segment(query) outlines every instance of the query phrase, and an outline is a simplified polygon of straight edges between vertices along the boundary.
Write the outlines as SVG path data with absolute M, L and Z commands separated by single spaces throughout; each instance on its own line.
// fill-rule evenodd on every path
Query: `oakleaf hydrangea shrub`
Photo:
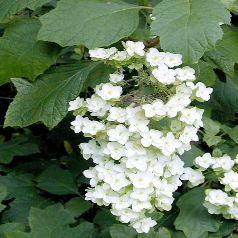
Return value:
M 76 119 L 70 123 L 75 133 L 82 133 L 90 140 L 79 145 L 85 160 L 92 159 L 95 165 L 84 171 L 84 176 L 90 179 L 90 186 L 86 191 L 85 199 L 102 206 L 109 206 L 111 213 L 117 217 L 120 222 L 129 224 L 139 233 L 147 233 L 156 225 L 156 221 L 151 218 L 151 213 L 156 210 L 163 211 L 170 211 L 174 200 L 174 193 L 186 180 L 189 187 L 197 186 L 205 181 L 202 167 L 204 163 L 205 169 L 214 164 L 212 168 L 219 167 L 217 162 L 205 160 L 206 155 L 196 159 L 197 169 L 186 167 L 180 157 L 185 152 L 191 150 L 191 142 L 199 141 L 198 132 L 199 128 L 203 126 L 202 118 L 204 110 L 192 105 L 193 101 L 205 102 L 209 100 L 213 89 L 196 80 L 194 69 L 183 64 L 182 55 L 160 51 L 156 48 L 145 48 L 144 42 L 122 41 L 122 49 L 112 48 L 97 48 L 89 51 L 90 58 L 95 61 L 102 61 L 116 70 L 110 75 L 109 82 L 98 84 L 89 98 L 77 98 L 69 103 L 69 111 L 73 111 Z M 206 206 L 215 213 L 216 202 L 213 205 L 209 197 L 212 191 L 207 191 Z M 225 178 L 221 182 L 225 185 L 229 175 L 225 174 Z

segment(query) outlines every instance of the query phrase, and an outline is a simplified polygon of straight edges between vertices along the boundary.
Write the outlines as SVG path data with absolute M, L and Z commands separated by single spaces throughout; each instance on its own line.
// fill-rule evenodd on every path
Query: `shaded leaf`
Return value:
M 206 86 L 213 86 L 215 84 L 217 77 L 213 69 L 214 68 L 213 65 L 210 64 L 204 61 L 200 60 L 199 60 L 198 64 L 192 67 L 196 69 L 197 77 L 197 81 L 203 82 Z
M 210 105 L 213 110 L 217 110 L 221 112 L 224 121 L 227 118 L 232 118 L 235 113 L 238 112 L 238 83 L 237 78 L 228 78 L 226 82 L 223 82 L 219 81 L 214 88 L 211 101 L 210 100 Z M 226 113 L 224 115 L 224 108 L 226 109 Z
M 36 208 L 32 208 L 30 212 L 29 221 L 31 232 L 29 233 L 22 233 L 15 235 L 10 234 L 9 238 L 23 238 L 27 237 L 42 238 L 42 237 L 47 238 L 77 238 L 81 237 L 88 238 L 93 238 L 94 228 L 93 224 L 86 222 L 84 222 L 77 226 L 72 228 L 68 225 L 74 222 L 73 216 L 69 212 L 65 210 L 61 204 L 56 204 L 45 208 L 47 209 L 41 210 Z
M 190 150 L 185 152 L 181 157 L 181 158 L 185 164 L 185 167 L 189 167 L 193 166 L 193 163 L 196 157 L 200 156 L 204 154 L 204 152 L 196 146 L 194 145 L 192 145 Z
M 0 141 L 0 163 L 7 164 L 11 162 L 13 160 L 14 156 L 25 156 L 37 153 L 39 152 L 39 149 L 37 145 L 32 143 L 30 143 L 24 140 L 20 140 L 17 138 L 10 141 L 5 142 L 1 143 Z
M 0 7 L 1 5 L 0 12 L 0 22 L 12 15 L 24 9 L 25 8 L 29 8 L 33 10 L 37 8 L 50 1 L 51 0 L 0 0 Z
M 203 205 L 204 200 L 205 196 L 203 188 L 195 188 L 181 196 L 177 203 L 180 210 L 179 214 L 175 221 L 175 226 L 177 230 L 182 230 L 188 238 L 199 238 L 204 235 L 208 232 L 214 232 L 218 231 L 220 224 L 218 218 L 209 214 L 207 210 Z
M 15 20 L 8 25 L 4 34 L 0 39 L 0 85 L 10 81 L 11 78 L 25 77 L 31 80 L 33 80 L 39 75 L 43 73 L 48 67 L 56 62 L 56 59 L 58 50 L 51 44 L 37 41 L 36 36 L 40 27 L 40 22 L 36 19 L 21 18 Z
M 103 66 L 102 64 L 97 62 L 91 62 L 89 63 L 85 63 L 61 66 L 54 69 L 44 76 L 42 80 L 39 80 L 32 84 L 23 79 L 14 80 L 13 82 L 18 91 L 18 93 L 14 100 L 11 104 L 7 112 L 5 122 L 5 126 L 13 126 L 24 127 L 40 121 L 50 128 L 55 126 L 66 116 L 68 107 L 68 102 L 76 98 L 79 94 L 84 86 L 84 85 L 90 72 L 97 67 Z
M 211 59 L 214 64 L 215 62 L 217 66 L 226 73 L 230 75 L 234 75 L 234 67 L 235 63 L 238 63 L 238 33 L 237 29 L 230 28 L 226 27 L 224 30 L 224 35 L 222 39 L 218 41 L 215 47 L 215 48 L 210 51 L 206 52 L 206 56 L 207 56 Z
M 61 168 L 55 165 L 51 165 L 45 170 L 41 173 L 41 174 L 37 179 L 37 187 L 50 193 L 58 195 L 75 194 L 79 194 L 78 191 L 77 187 L 74 181 L 72 176 L 69 171 L 61 169 Z
M 18 174 L 13 172 L 4 176 L 0 176 L 0 184 L 6 186 L 9 198 L 14 198 L 14 200 L 11 204 L 10 209 L 6 210 L 3 215 L 3 222 L 21 222 L 23 223 L 27 221 L 29 212 L 31 206 L 38 207 L 43 207 L 48 204 L 48 200 L 40 196 L 32 181 L 32 176 L 28 174 Z
M 137 232 L 132 228 L 128 226 L 120 224 L 116 224 L 110 227 L 110 234 L 112 238 L 126 238 L 124 237 L 131 238 L 136 238 L 137 234 Z
M 222 125 L 222 130 L 229 135 L 230 138 L 233 139 L 238 145 L 238 126 L 236 126 L 232 128 L 229 127 L 225 125 Z
M 0 237 L 4 236 L 5 233 L 13 231 L 23 231 L 25 230 L 25 226 L 23 224 L 19 223 L 4 223 L 6 224 L 1 224 L 0 227 Z
M 7 188 L 5 186 L 1 185 L 0 184 L 0 212 L 5 209 L 6 206 L 2 204 L 1 203 L 6 197 L 7 195 Z
M 79 198 L 74 198 L 69 201 L 65 204 L 65 209 L 69 211 L 74 217 L 78 217 L 87 211 L 91 208 L 91 204 L 87 201 L 86 202 L 83 198 L 77 197 Z

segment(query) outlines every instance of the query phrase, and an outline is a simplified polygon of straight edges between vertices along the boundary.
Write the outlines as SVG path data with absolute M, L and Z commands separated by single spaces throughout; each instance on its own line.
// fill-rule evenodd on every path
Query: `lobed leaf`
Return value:
M 126 3 L 121 1 L 91 0 L 62 0 L 58 3 L 57 8 L 41 17 L 40 18 L 42 25 L 42 27 L 38 35 L 38 39 L 46 41 L 56 42 L 62 46 L 84 45 L 89 48 L 94 48 L 104 46 L 108 46 L 117 41 L 132 34 L 136 29 L 139 23 L 139 17 L 138 12 L 142 7 Z
M 230 15 L 222 3 L 216 0 L 164 0 L 155 7 L 152 15 L 157 18 L 152 23 L 152 34 L 160 36 L 161 44 L 162 49 L 166 51 L 180 53 L 183 55 L 184 63 L 197 63 L 204 53 L 207 50 L 215 45 L 216 41 L 222 38 L 223 33 L 219 23 L 230 24 Z

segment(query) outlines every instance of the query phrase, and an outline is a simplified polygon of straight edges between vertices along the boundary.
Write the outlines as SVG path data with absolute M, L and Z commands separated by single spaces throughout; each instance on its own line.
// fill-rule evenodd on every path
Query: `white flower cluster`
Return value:
M 174 200 L 173 194 L 182 183 L 181 180 L 189 180 L 192 187 L 204 181 L 200 171 L 184 167 L 184 163 L 179 156 L 191 148 L 190 141 L 198 141 L 197 134 L 199 127 L 203 126 L 202 118 L 203 110 L 189 105 L 192 100 L 205 101 L 209 100 L 212 89 L 207 87 L 201 82 L 193 83 L 195 79 L 195 71 L 191 68 L 186 66 L 181 68 L 176 67 L 182 64 L 182 55 L 160 52 L 155 48 L 145 49 L 144 43 L 128 41 L 123 43 L 125 50 L 119 51 L 115 48 L 106 49 L 100 48 L 88 51 L 93 60 L 103 60 L 116 67 L 117 71 L 110 75 L 110 82 L 101 84 L 96 87 L 92 96 L 86 99 L 78 98 L 70 102 L 69 111 L 74 111 L 76 117 L 72 124 L 72 128 L 76 133 L 83 132 L 85 136 L 93 138 L 86 143 L 81 143 L 80 148 L 85 159 L 91 158 L 96 165 L 85 171 L 84 175 L 90 179 L 91 188 L 87 189 L 86 198 L 99 205 L 111 206 L 111 213 L 118 217 L 121 222 L 128 223 L 140 233 L 147 232 L 157 223 L 148 215 L 156 209 L 169 211 Z M 136 90 L 130 102 L 123 102 L 128 95 L 128 88 L 133 87 L 133 80 L 140 85 L 149 84 L 158 88 L 162 88 L 163 92 L 147 99 L 142 102 L 132 101 L 138 95 Z M 124 71 L 136 69 L 139 76 L 127 79 Z M 167 95 L 161 99 L 160 95 Z
M 233 161 L 230 156 L 226 155 L 219 157 L 212 157 L 210 153 L 205 153 L 204 155 L 196 158 L 195 161 L 196 166 L 201 170 L 204 171 L 210 168 L 216 173 L 221 184 L 225 185 L 224 190 L 218 189 L 206 189 L 206 196 L 204 205 L 208 210 L 209 213 L 214 214 L 222 214 L 225 218 L 230 219 L 234 219 L 238 220 L 238 173 L 234 171 L 235 164 L 238 164 L 238 157 Z

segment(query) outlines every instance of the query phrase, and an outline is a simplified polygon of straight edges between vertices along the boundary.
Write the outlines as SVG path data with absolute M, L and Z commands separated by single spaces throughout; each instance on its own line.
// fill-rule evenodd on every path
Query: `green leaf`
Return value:
M 197 63 L 199 58 L 201 58 L 206 50 L 215 45 L 216 41 L 222 38 L 222 30 L 219 25 L 220 21 L 228 25 L 230 21 L 230 15 L 222 3 L 216 0 L 166 0 L 158 4 L 154 9 L 153 14 L 156 18 L 156 20 L 152 22 L 152 34 L 160 36 L 161 46 L 165 51 L 180 53 L 183 55 L 184 63 Z
M 19 231 L 11 231 L 13 232 L 9 232 L 5 234 L 6 238 L 32 238 L 30 234 Z
M 222 70 L 226 73 L 230 75 L 234 75 L 234 67 L 235 63 L 238 63 L 238 31 L 235 29 L 230 28 L 226 27 L 224 30 L 224 35 L 222 39 L 218 41 L 215 47 L 211 50 L 207 52 L 206 51 L 206 56 L 210 58 L 212 61 L 214 63 Z
M 199 238 L 204 235 L 208 232 L 216 232 L 219 228 L 220 223 L 218 219 L 214 216 L 210 215 L 207 210 L 203 205 L 204 200 L 205 196 L 203 188 L 195 188 L 186 193 L 179 198 L 177 205 L 181 211 L 175 221 L 175 226 L 177 230 L 182 230 L 188 238 Z
M 77 194 L 79 194 L 78 191 L 77 187 L 74 181 L 72 176 L 69 171 L 61 169 L 61 168 L 55 165 L 51 165 L 44 171 L 42 173 L 37 179 L 37 187 L 50 193 L 58 195 Z
M 98 67 L 103 67 L 101 63 L 95 62 L 67 65 L 54 68 L 53 70 L 44 75 L 42 80 L 38 80 L 32 84 L 23 79 L 13 80 L 13 82 L 18 91 L 18 93 L 8 110 L 6 115 L 5 126 L 13 126 L 24 127 L 40 121 L 50 128 L 52 128 L 58 124 L 66 115 L 68 111 L 68 102 L 76 98 L 82 90 L 87 79 L 90 73 L 91 72 Z
M 219 81 L 214 88 L 213 94 L 212 95 L 212 99 L 210 102 L 211 107 L 221 112 L 223 117 L 223 121 L 226 117 L 231 118 L 232 118 L 235 113 L 238 112 L 238 78 L 227 78 L 227 82 L 223 82 Z M 226 111 L 225 115 L 224 113 L 224 107 Z
M 5 186 L 1 185 L 0 184 L 0 212 L 5 209 L 6 206 L 2 204 L 1 203 L 6 197 L 7 195 L 7 188 Z
M 227 236 L 234 230 L 237 224 L 237 222 L 233 220 L 234 221 L 230 220 L 224 220 L 219 229 L 219 233 L 222 237 Z
M 169 230 L 163 227 L 162 227 L 157 231 L 152 231 L 152 230 L 148 233 L 138 234 L 137 238 L 171 238 L 171 235 Z
M 120 1 L 90 0 L 61 0 L 58 4 L 56 9 L 40 17 L 42 23 L 42 27 L 38 35 L 38 39 L 46 41 L 56 42 L 62 46 L 84 45 L 89 48 L 92 48 L 111 45 L 119 40 L 132 34 L 138 26 L 139 20 L 138 12 L 142 7 L 133 5 Z
M 29 221 L 31 232 L 29 233 L 21 233 L 21 236 L 14 236 L 12 235 L 8 237 L 13 238 L 32 237 L 37 238 L 77 238 L 81 237 L 88 238 L 93 238 L 94 228 L 93 224 L 86 222 L 84 222 L 77 226 L 72 228 L 68 225 L 74 222 L 73 216 L 66 210 L 65 210 L 61 204 L 56 204 L 51 206 L 50 206 L 43 210 L 36 208 L 32 208 L 30 212 Z
M 24 10 L 24 8 L 28 8 L 33 10 L 37 8 L 50 1 L 51 0 L 0 0 L 0 7 L 1 5 L 0 12 L 0 22 L 1 22 L 10 16 L 22 10 Z
M 48 204 L 48 200 L 44 199 L 43 197 L 39 196 L 38 191 L 36 190 L 32 181 L 32 176 L 28 174 L 18 174 L 13 172 L 4 176 L 0 176 L 0 184 L 6 186 L 8 194 L 9 194 L 9 198 L 14 198 L 14 201 L 10 203 L 10 209 L 6 210 L 3 215 L 3 222 L 21 222 L 23 223 L 27 221 L 29 212 L 31 206 L 38 207 L 43 207 Z
M 229 127 L 225 125 L 222 125 L 222 130 L 227 134 L 228 134 L 231 139 L 233 139 L 238 145 L 238 126 L 236 126 L 232 128 Z
M 172 238 L 186 238 L 183 232 L 178 231 L 174 231 L 172 234 Z
M 0 85 L 10 81 L 11 78 L 25 77 L 31 80 L 33 80 L 39 75 L 43 73 L 48 67 L 56 62 L 56 59 L 58 50 L 54 46 L 44 42 L 40 42 L 36 40 L 36 36 L 40 27 L 40 22 L 36 19 L 19 18 L 10 23 L 6 29 L 3 37 L 0 37 L 0 62 L 1 60 L 0 69 Z
M 94 219 L 94 223 L 97 224 L 102 227 L 106 227 L 106 228 L 111 226 L 115 223 L 117 222 L 115 218 L 108 209 L 102 208 L 104 209 L 102 209 L 98 212 L 97 213 Z
M 91 208 L 91 202 L 90 204 L 87 200 L 86 202 L 83 198 L 77 197 L 79 198 L 74 198 L 69 201 L 65 204 L 65 209 L 69 211 L 74 217 L 78 217 L 80 216 Z
M 25 156 L 37 153 L 39 152 L 39 149 L 37 145 L 32 143 L 30 143 L 25 140 L 22 140 L 17 138 L 6 142 L 0 143 L 0 163 L 7 164 L 8 164 L 13 160 L 14 156 Z
M 0 237 L 4 236 L 5 233 L 13 231 L 23 231 L 25 230 L 25 226 L 23 224 L 19 223 L 4 223 L 6 224 L 1 224 L 0 227 Z
M 211 133 L 209 134 L 215 135 L 219 133 L 221 128 L 221 124 L 218 122 L 211 119 L 207 117 L 203 117 L 203 121 L 204 125 L 203 126 L 206 132 Z
M 192 145 L 190 150 L 185 152 L 181 157 L 181 158 L 184 162 L 185 163 L 185 167 L 189 167 L 193 166 L 193 163 L 196 157 L 200 156 L 204 154 L 204 152 L 196 146 L 194 145 Z
M 193 67 L 196 69 L 197 77 L 197 81 L 203 82 L 206 86 L 213 86 L 215 83 L 217 79 L 217 77 L 213 69 L 214 68 L 213 65 L 210 64 L 204 61 L 200 60 L 199 60 L 198 64 Z
M 137 233 L 136 232 L 134 229 L 125 225 L 120 224 L 116 224 L 110 227 L 110 234 L 112 238 L 136 238 Z
M 222 140 L 221 136 L 215 136 L 215 135 L 208 132 L 209 133 L 205 133 L 203 137 L 203 141 L 205 141 L 209 147 L 214 146 L 220 143 Z

